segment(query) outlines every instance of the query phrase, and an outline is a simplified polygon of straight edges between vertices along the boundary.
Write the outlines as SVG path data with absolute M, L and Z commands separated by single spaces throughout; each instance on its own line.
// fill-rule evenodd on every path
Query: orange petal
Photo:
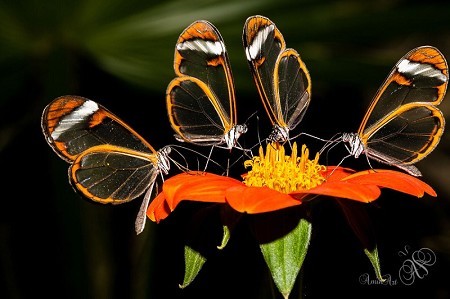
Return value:
M 226 199 L 229 205 L 234 209 L 239 212 L 252 214 L 268 212 L 302 204 L 300 200 L 295 199 L 291 196 L 266 187 L 248 187 L 242 184 L 243 185 L 238 185 L 228 188 L 226 192 Z
M 169 215 L 171 211 L 168 206 L 167 206 L 165 197 L 163 191 L 156 196 L 150 204 L 147 210 L 147 215 L 149 219 L 153 221 L 158 223 Z
M 304 196 L 304 194 L 312 194 L 344 198 L 362 202 L 369 202 L 373 201 L 379 197 L 382 191 L 375 185 L 365 185 L 355 184 L 348 182 L 344 181 L 327 181 L 322 184 L 314 188 L 307 190 L 301 192 L 296 194 L 292 193 L 294 197 Z
M 209 173 L 199 172 L 191 172 L 189 173 L 182 173 L 171 177 L 163 182 L 163 190 L 151 203 L 147 211 L 147 214 L 150 219 L 158 222 L 168 216 L 170 212 L 172 212 L 181 201 L 186 200 L 208 202 L 225 203 L 225 191 L 228 187 L 243 184 L 239 181 L 225 176 L 221 176 Z
M 243 184 L 239 181 L 229 177 L 217 175 L 210 173 L 196 172 L 194 173 L 183 173 L 170 178 L 164 182 L 163 190 L 169 207 L 172 211 L 181 200 L 190 200 L 204 202 L 210 202 L 225 203 L 225 190 L 232 186 Z
M 358 184 L 371 184 L 391 189 L 418 197 L 422 197 L 426 193 L 432 196 L 436 197 L 437 195 L 433 188 L 417 178 L 408 174 L 402 172 L 390 170 L 383 170 L 380 169 L 376 170 L 368 170 L 355 173 L 345 178 L 345 181 Z

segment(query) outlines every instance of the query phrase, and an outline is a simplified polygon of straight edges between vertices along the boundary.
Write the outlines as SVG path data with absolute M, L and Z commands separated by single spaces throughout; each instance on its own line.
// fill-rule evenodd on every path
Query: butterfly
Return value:
M 268 137 L 268 141 L 273 142 L 284 142 L 289 140 L 289 132 L 293 130 L 301 121 L 309 105 L 311 98 L 311 79 L 305 64 L 296 50 L 290 48 L 286 48 L 286 43 L 280 31 L 272 21 L 263 16 L 256 15 L 248 18 L 245 23 L 243 31 L 243 41 L 246 57 L 249 64 L 254 81 L 265 109 L 273 126 L 272 131 Z
M 176 76 L 168 85 L 166 92 L 166 105 L 170 123 L 175 132 L 175 136 L 178 141 L 183 141 L 201 145 L 223 145 L 228 149 L 236 147 L 238 138 L 248 130 L 246 124 L 238 125 L 237 120 L 234 83 L 227 52 L 223 39 L 215 26 L 206 20 L 198 20 L 189 25 L 180 35 L 176 44 L 174 58 L 174 69 Z
M 156 179 L 159 174 L 167 175 L 170 169 L 169 155 L 172 147 L 167 146 L 157 151 L 142 137 L 123 121 L 101 105 L 89 99 L 71 95 L 65 95 L 57 98 L 47 105 L 43 111 L 41 122 L 42 131 L 47 142 L 57 155 L 70 164 L 68 173 L 70 182 L 73 188 L 87 198 L 98 203 L 115 205 L 129 202 L 145 193 L 143 201 L 135 223 L 135 228 L 137 235 L 143 231 L 145 224 L 147 207 L 150 201 Z
M 368 109 L 361 123 L 357 133 L 345 133 L 339 138 L 345 144 L 350 156 L 357 158 L 363 153 L 373 160 L 397 167 L 415 176 L 421 176 L 421 172 L 413 164 L 421 160 L 431 153 L 439 142 L 444 131 L 445 121 L 443 114 L 436 106 L 441 103 L 445 95 L 449 79 L 448 66 L 445 58 L 439 50 L 431 46 L 421 46 L 410 51 L 399 60 L 377 92 Z

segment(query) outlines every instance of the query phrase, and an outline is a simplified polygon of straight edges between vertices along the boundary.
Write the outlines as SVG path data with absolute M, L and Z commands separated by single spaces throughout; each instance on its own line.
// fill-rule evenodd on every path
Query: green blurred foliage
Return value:
M 165 115 L 164 99 L 166 86 L 173 77 L 173 58 L 175 42 L 183 29 L 197 19 L 207 19 L 217 26 L 225 40 L 235 80 L 240 119 L 244 119 L 261 107 L 247 64 L 242 46 L 242 27 L 246 18 L 254 14 L 265 15 L 275 22 L 289 45 L 300 53 L 311 74 L 313 85 L 312 103 L 304 119 L 304 126 L 308 132 L 327 138 L 338 132 L 356 129 L 373 95 L 396 62 L 412 48 L 427 44 L 435 46 L 449 59 L 450 55 L 450 1 L 365 1 L 347 0 L 295 1 L 279 0 L 217 1 L 213 0 L 123 1 L 6 0 L 0 3 L 0 68 L 2 72 L 0 83 L 0 160 L 3 176 L 3 205 L 0 209 L 0 298 L 54 297 L 77 298 L 253 298 L 264 291 L 254 291 L 271 279 L 261 274 L 266 270 L 257 246 L 245 232 L 232 237 L 226 251 L 207 263 L 194 284 L 183 290 L 177 288 L 183 277 L 183 227 L 186 220 L 181 212 L 158 226 L 150 222 L 142 235 L 134 236 L 133 224 L 140 202 L 120 207 L 107 207 L 80 200 L 67 183 L 67 165 L 56 156 L 46 144 L 40 129 L 40 116 L 45 105 L 58 95 L 75 94 L 91 98 L 102 103 L 136 128 L 158 148 L 171 140 L 172 133 Z M 398 271 L 398 253 L 406 244 L 414 248 L 431 247 L 438 255 L 437 265 L 426 279 L 409 288 L 369 287 L 358 284 L 359 274 L 371 271 L 370 265 L 335 208 L 325 203 L 323 209 L 315 218 L 311 247 L 305 261 L 305 284 L 310 298 L 317 298 L 329 291 L 336 294 L 356 293 L 371 299 L 386 294 L 398 294 L 410 298 L 443 298 L 450 295 L 447 284 L 450 255 L 449 217 L 450 178 L 449 136 L 446 132 L 437 149 L 419 165 L 425 179 L 438 191 L 438 199 L 411 199 L 389 194 L 378 201 L 373 213 L 378 230 L 380 259 L 384 273 Z M 324 255 L 323 249 L 339 243 L 340 264 L 335 264 L 337 259 Z M 445 100 L 440 106 L 445 115 L 450 115 L 450 104 Z M 267 125 L 267 119 L 261 115 L 261 124 Z

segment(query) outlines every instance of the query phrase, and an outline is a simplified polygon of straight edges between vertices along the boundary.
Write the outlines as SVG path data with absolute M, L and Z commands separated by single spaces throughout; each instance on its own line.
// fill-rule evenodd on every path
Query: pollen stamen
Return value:
M 322 184 L 325 180 L 321 173 L 326 170 L 325 166 L 318 163 L 320 156 L 318 152 L 313 160 L 309 160 L 309 151 L 306 145 L 302 145 L 300 156 L 298 156 L 296 143 L 293 144 L 290 156 L 286 155 L 284 147 L 275 143 L 267 144 L 265 155 L 262 147 L 259 148 L 259 155 L 254 157 L 250 160 L 243 162 L 246 168 L 251 167 L 251 169 L 244 177 L 244 183 L 248 186 L 261 187 L 265 186 L 283 193 L 288 193 L 310 189 Z

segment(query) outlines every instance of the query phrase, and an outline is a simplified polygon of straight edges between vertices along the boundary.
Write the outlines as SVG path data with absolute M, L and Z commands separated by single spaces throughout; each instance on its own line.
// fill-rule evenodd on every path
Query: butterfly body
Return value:
M 365 150 L 364 145 L 359 135 L 355 133 L 343 133 L 342 136 L 342 141 L 347 144 L 348 144 L 348 148 L 347 148 L 350 155 L 355 156 L 353 157 L 358 158 L 364 151 Z

